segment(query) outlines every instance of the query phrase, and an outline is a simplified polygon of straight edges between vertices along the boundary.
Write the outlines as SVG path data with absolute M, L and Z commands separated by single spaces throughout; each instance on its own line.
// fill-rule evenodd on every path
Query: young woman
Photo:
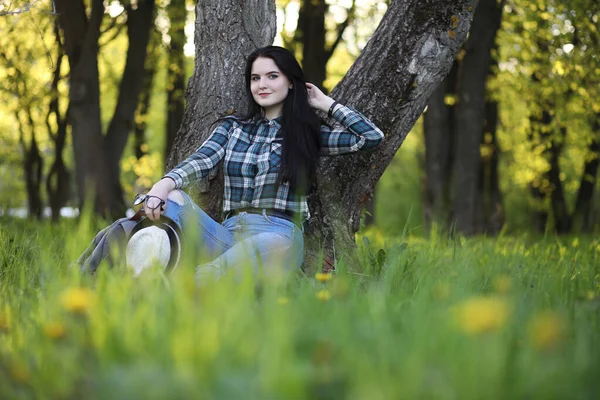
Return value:
M 160 218 L 161 213 L 189 227 L 196 232 L 203 249 L 214 257 L 212 261 L 197 268 L 197 275 L 208 273 L 222 273 L 249 263 L 256 269 L 282 268 L 289 270 L 300 268 L 303 260 L 303 237 L 302 222 L 310 218 L 306 199 L 315 177 L 318 159 L 322 155 L 338 155 L 376 147 L 385 136 L 376 126 L 361 114 L 336 102 L 304 79 L 302 70 L 295 58 L 288 50 L 274 45 L 255 50 L 248 58 L 245 73 L 247 95 L 250 106 L 247 117 L 224 117 L 208 139 L 194 153 L 168 173 L 145 196 L 145 212 L 148 218 L 154 221 Z M 221 224 L 213 220 L 204 212 L 181 190 L 191 183 L 208 175 L 223 160 L 225 185 L 223 207 L 225 219 Z M 342 126 L 336 129 L 323 124 L 313 109 L 324 111 Z

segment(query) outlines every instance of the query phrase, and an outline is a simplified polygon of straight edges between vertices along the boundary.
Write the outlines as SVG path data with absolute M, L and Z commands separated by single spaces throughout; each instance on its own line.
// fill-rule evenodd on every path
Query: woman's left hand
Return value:
M 328 112 L 330 108 L 334 101 L 332 98 L 326 95 L 316 86 L 312 84 L 307 82 L 306 85 L 308 96 L 308 102 L 311 107 L 324 112 Z

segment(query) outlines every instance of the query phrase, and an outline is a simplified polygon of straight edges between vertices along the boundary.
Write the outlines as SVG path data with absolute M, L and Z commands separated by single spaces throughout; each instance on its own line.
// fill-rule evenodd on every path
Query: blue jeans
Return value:
M 257 213 L 242 212 L 226 219 L 221 225 L 209 216 L 185 193 L 181 191 L 184 199 L 184 205 L 169 199 L 164 214 L 181 226 L 185 242 L 189 246 L 196 246 L 202 257 L 212 260 L 197 267 L 196 275 L 200 280 L 205 275 L 213 275 L 220 276 L 232 270 L 239 274 L 245 266 L 249 266 L 257 273 L 261 270 L 268 274 L 272 272 L 287 272 L 300 270 L 303 261 L 304 245 L 303 230 L 294 223 L 282 218 L 267 215 L 265 210 L 257 209 Z

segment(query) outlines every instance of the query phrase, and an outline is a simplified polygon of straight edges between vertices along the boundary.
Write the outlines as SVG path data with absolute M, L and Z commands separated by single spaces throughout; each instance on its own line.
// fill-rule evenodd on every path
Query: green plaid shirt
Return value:
M 206 176 L 224 159 L 224 176 L 225 182 L 223 209 L 224 213 L 241 208 L 263 208 L 300 213 L 303 219 L 308 219 L 309 213 L 306 197 L 292 192 L 288 183 L 278 183 L 282 151 L 282 135 L 279 120 L 242 121 L 233 117 L 228 117 L 222 121 L 207 140 L 190 156 L 165 175 L 174 180 L 177 188 L 182 188 Z M 332 128 L 325 125 L 321 126 L 322 144 L 322 155 L 341 155 L 375 147 L 383 140 L 384 134 L 370 121 L 360 113 L 346 106 L 338 105 L 332 115 L 341 126 Z

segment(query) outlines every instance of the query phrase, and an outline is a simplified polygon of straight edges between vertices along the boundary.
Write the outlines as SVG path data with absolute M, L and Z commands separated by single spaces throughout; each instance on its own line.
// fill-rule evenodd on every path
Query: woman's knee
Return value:
M 169 199 L 180 205 L 184 205 L 185 201 L 182 193 L 180 189 L 176 189 L 171 191 L 168 195 L 168 199 Z

